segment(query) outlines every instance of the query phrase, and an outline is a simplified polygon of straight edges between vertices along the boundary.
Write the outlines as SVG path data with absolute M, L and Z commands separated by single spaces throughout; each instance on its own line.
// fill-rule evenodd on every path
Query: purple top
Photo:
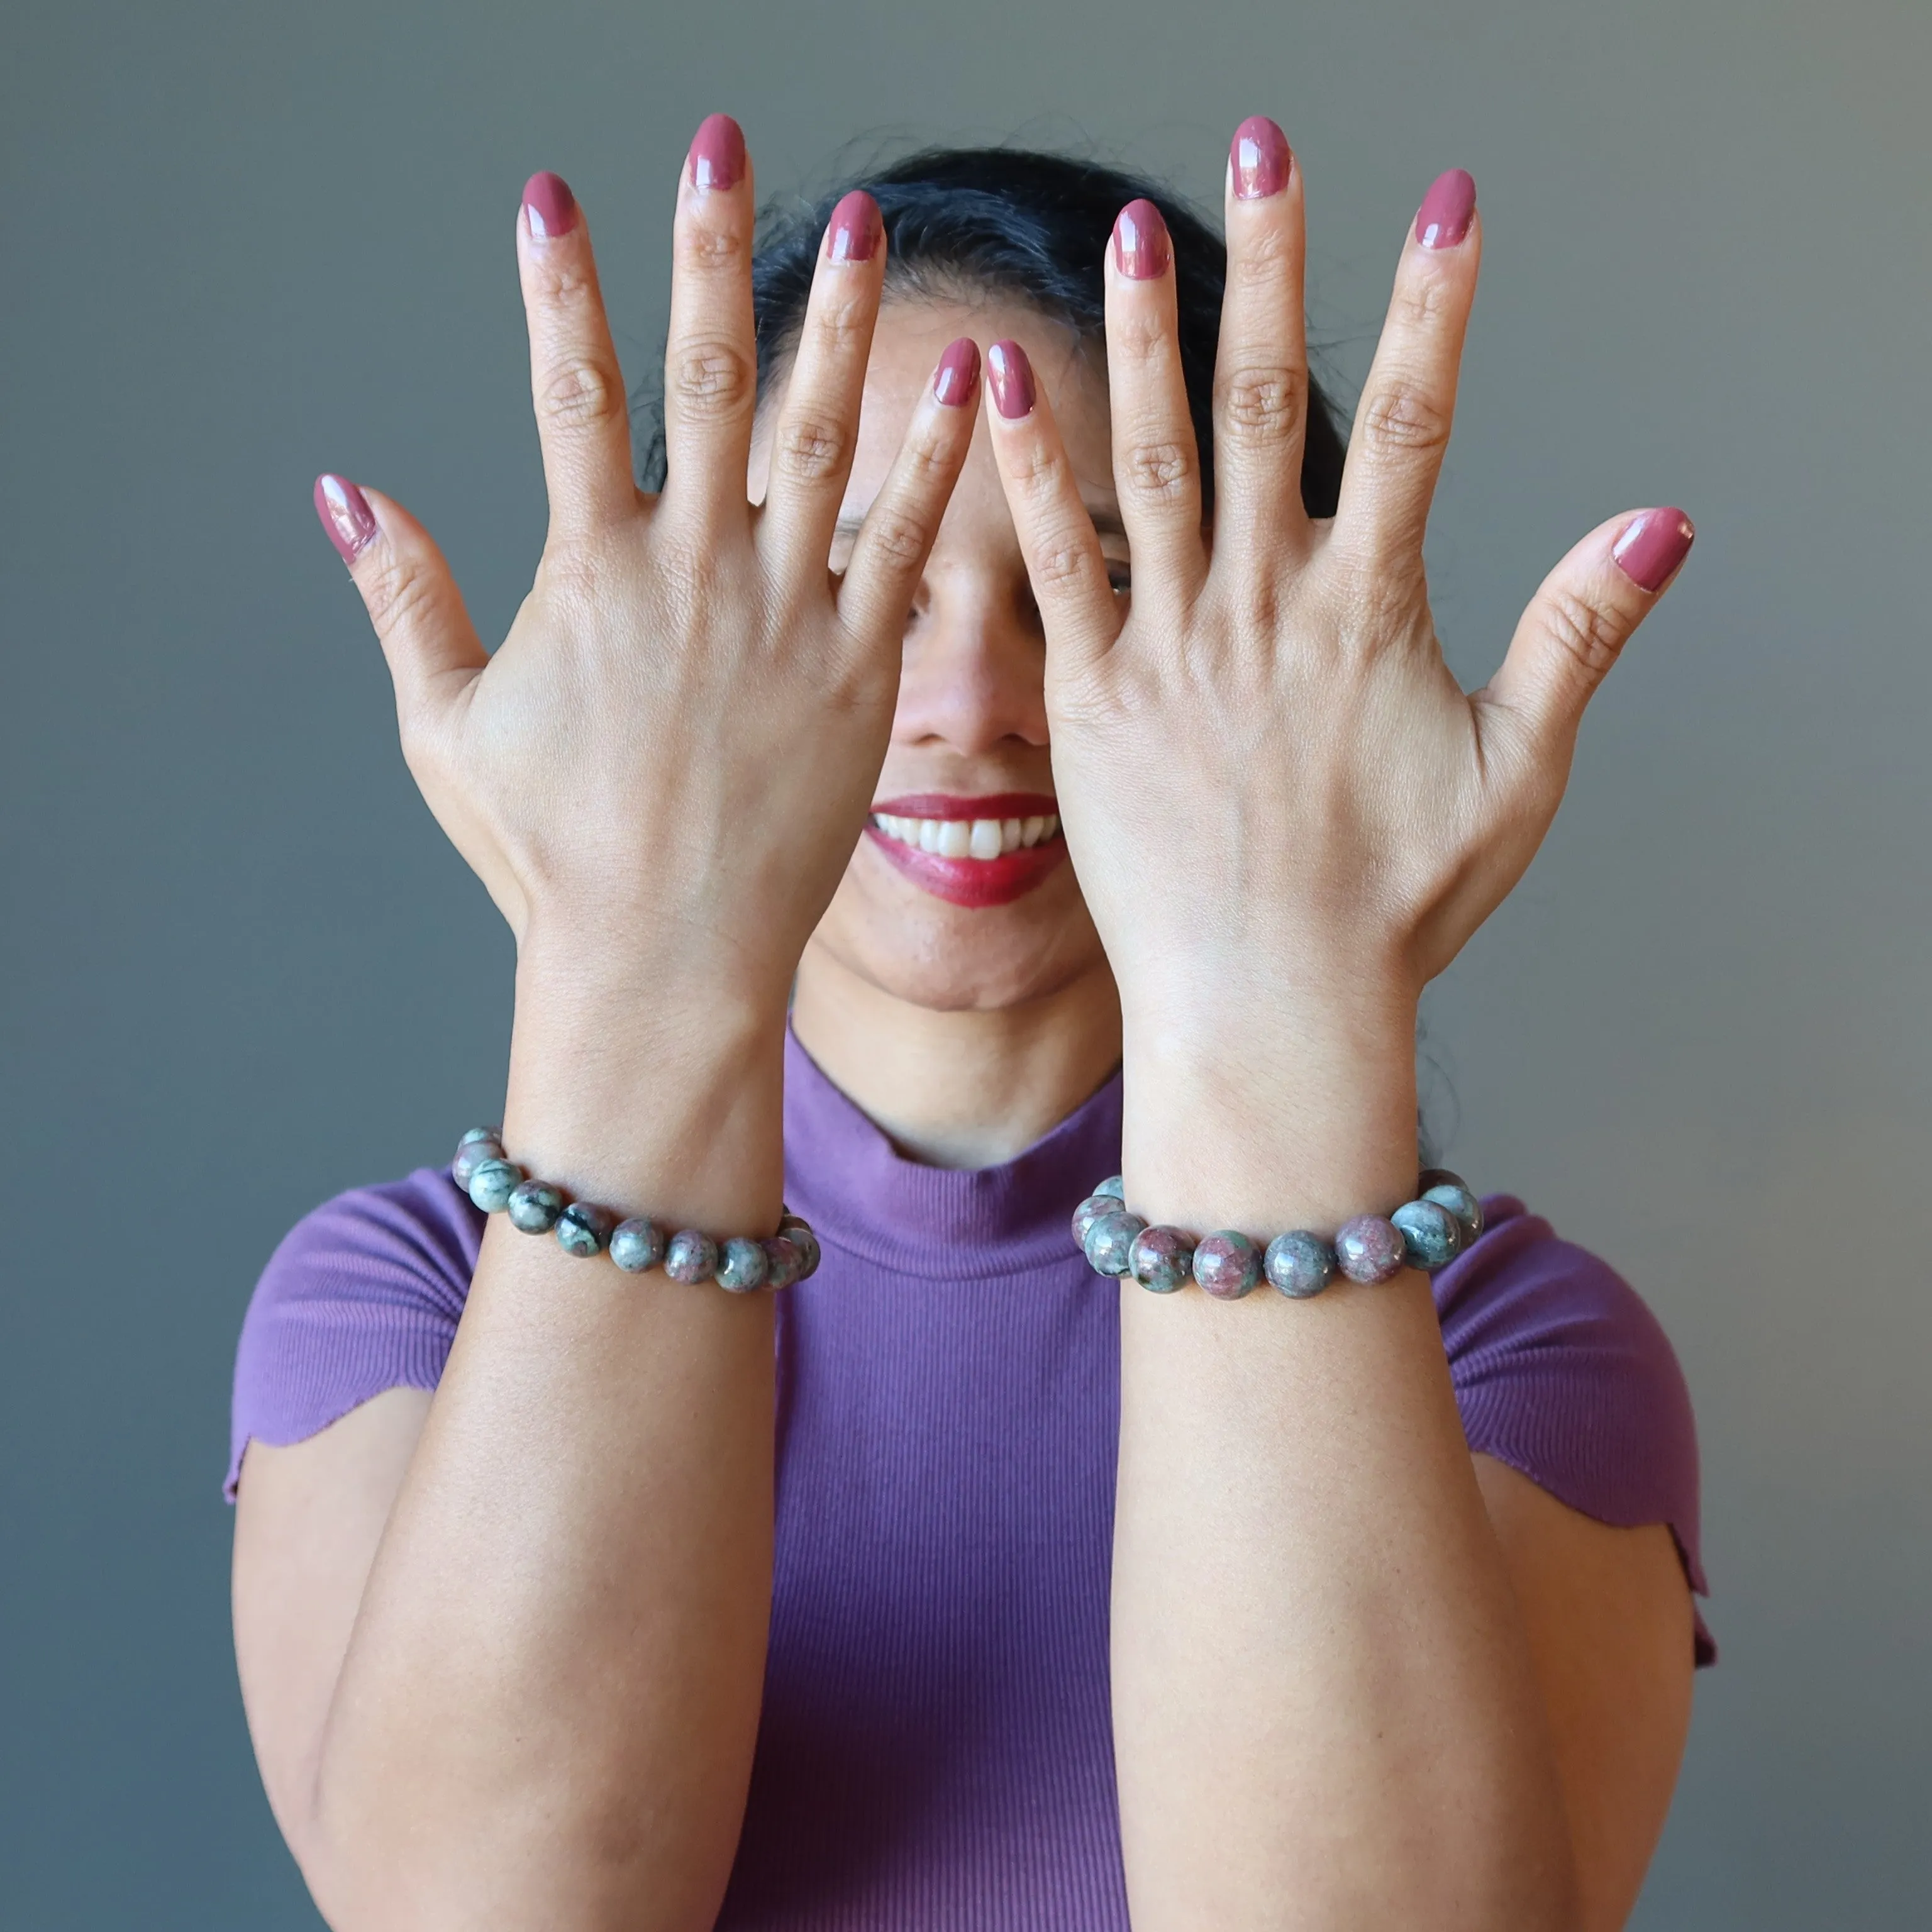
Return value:
M 1122 1088 L 1118 1076 L 1034 1148 L 1004 1166 L 960 1172 L 908 1161 L 788 1039 L 785 1100 L 786 1196 L 821 1239 L 820 1270 L 778 1298 L 776 1564 L 767 1676 L 747 1816 L 719 1928 L 811 1932 L 1126 1931 L 1109 1713 L 1108 1604 L 1118 1411 L 1118 1288 L 1089 1270 L 1067 1228 L 1072 1207 L 1119 1162 Z M 1668 1523 L 1699 1593 L 1697 1454 L 1688 1393 L 1669 1342 L 1642 1300 L 1610 1269 L 1504 1195 L 1487 1200 L 1488 1229 L 1432 1286 L 1468 1444 L 1514 1467 L 1570 1506 L 1614 1525 Z M 247 1313 L 237 1359 L 230 1494 L 248 1441 L 301 1441 L 388 1387 L 435 1388 L 462 1312 L 484 1220 L 443 1172 L 420 1169 L 404 1180 L 345 1193 L 305 1217 L 272 1257 Z M 1714 1655 L 1700 1620 L 1697 1660 Z

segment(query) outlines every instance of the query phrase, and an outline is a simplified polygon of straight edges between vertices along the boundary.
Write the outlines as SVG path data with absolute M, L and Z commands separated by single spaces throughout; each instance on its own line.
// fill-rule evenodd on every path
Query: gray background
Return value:
M 1568 804 L 1530 878 L 1431 998 L 1455 1164 L 1522 1193 L 1635 1280 L 1676 1337 L 1700 1408 L 1719 1670 L 1702 1678 L 1688 1766 L 1638 1922 L 1646 1928 L 1903 1928 L 1932 1912 L 1932 1298 L 1926 1292 L 1928 628 L 1924 609 L 1931 20 L 1920 0 L 1474 0 L 1284 8 L 1225 0 L 719 5 L 93 4 L 11 4 L 0 34 L 4 376 L 0 1118 L 7 1184 L 0 1375 L 0 1922 L 21 1929 L 314 1926 L 258 1790 L 232 1676 L 220 1479 L 232 1337 L 256 1271 L 286 1226 L 330 1191 L 436 1158 L 500 1096 L 512 958 L 495 914 L 422 809 L 398 758 L 380 657 L 308 502 L 313 473 L 336 466 L 401 495 L 441 536 L 486 634 L 499 634 L 528 579 L 543 526 L 511 242 L 519 184 L 538 166 L 565 172 L 590 209 L 632 378 L 660 341 L 672 184 L 700 113 L 728 106 L 748 127 L 766 190 L 823 179 L 845 145 L 1020 135 L 1148 165 L 1216 206 L 1228 130 L 1257 108 L 1284 122 L 1312 184 L 1316 320 L 1345 390 L 1360 378 L 1403 228 L 1432 174 L 1462 163 L 1481 182 L 1488 260 L 1432 561 L 1453 660 L 1478 682 L 1542 572 L 1582 530 L 1627 503 L 1682 501 L 1703 532 L 1688 573 L 1593 708 Z

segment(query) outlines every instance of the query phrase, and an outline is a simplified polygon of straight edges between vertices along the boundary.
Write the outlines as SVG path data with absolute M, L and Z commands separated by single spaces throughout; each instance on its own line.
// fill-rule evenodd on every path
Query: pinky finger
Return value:
M 318 516 L 360 592 L 390 669 L 405 737 L 447 709 L 488 662 L 443 554 L 424 528 L 398 503 L 333 474 L 318 478 L 314 496 Z
M 1616 661 L 1625 644 L 1680 570 L 1695 538 L 1694 526 L 1681 508 L 1646 509 L 1602 525 L 1573 549 L 1544 582 L 1525 612 L 1502 664 L 1479 699 L 1483 704 L 1516 715 L 1532 742 L 1547 754 L 1567 756 L 1588 702 Z
M 850 630 L 864 638 L 883 630 L 896 640 L 900 636 L 945 510 L 968 450 L 976 422 L 980 356 L 970 338 L 960 338 L 946 349 L 914 416 L 894 466 L 863 520 L 845 572 L 838 601 L 841 615 Z

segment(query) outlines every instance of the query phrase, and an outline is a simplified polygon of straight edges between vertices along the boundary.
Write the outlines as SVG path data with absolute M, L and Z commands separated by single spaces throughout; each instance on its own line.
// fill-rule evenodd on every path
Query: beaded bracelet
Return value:
M 1300 1300 L 1322 1293 L 1338 1276 L 1366 1286 L 1387 1281 L 1406 1266 L 1432 1274 L 1445 1267 L 1480 1235 L 1484 1221 L 1480 1200 L 1460 1177 L 1446 1170 L 1430 1168 L 1418 1177 L 1417 1196 L 1386 1216 L 1366 1214 L 1346 1222 L 1331 1241 L 1307 1230 L 1294 1230 L 1277 1235 L 1262 1250 L 1240 1232 L 1225 1229 L 1199 1239 L 1172 1227 L 1152 1226 L 1126 1208 L 1121 1177 L 1106 1180 L 1074 1212 L 1072 1232 L 1091 1266 L 1100 1275 L 1131 1277 L 1154 1293 L 1173 1293 L 1191 1279 L 1209 1295 L 1229 1300 L 1245 1296 L 1264 1278 L 1288 1297 Z
M 669 1233 L 646 1215 L 618 1220 L 610 1210 L 588 1202 L 570 1201 L 554 1185 L 530 1177 L 505 1154 L 498 1127 L 478 1127 L 465 1133 L 451 1165 L 452 1177 L 484 1213 L 506 1212 L 512 1225 L 527 1234 L 554 1232 L 560 1246 L 573 1256 L 589 1258 L 606 1252 L 620 1270 L 640 1274 L 661 1264 L 671 1280 L 690 1285 L 713 1280 L 731 1293 L 788 1288 L 814 1273 L 821 1256 L 819 1242 L 806 1220 L 784 1210 L 777 1234 L 771 1238 L 736 1237 L 718 1241 L 690 1228 Z

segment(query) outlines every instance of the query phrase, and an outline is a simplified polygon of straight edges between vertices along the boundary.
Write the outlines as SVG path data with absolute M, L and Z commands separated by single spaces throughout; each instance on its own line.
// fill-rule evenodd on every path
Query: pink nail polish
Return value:
M 1433 249 L 1444 249 L 1460 244 L 1467 236 L 1476 207 L 1476 188 L 1472 175 L 1456 168 L 1442 174 L 1432 183 L 1422 202 L 1414 226 L 1415 238 L 1423 245 Z
M 871 259 L 883 235 L 882 221 L 876 202 L 868 194 L 856 189 L 842 199 L 833 212 L 829 230 L 828 255 L 831 262 L 862 262 Z
M 1660 590 L 1682 563 L 1695 539 L 1694 526 L 1681 508 L 1669 507 L 1646 511 L 1632 520 L 1619 535 L 1612 548 L 1612 556 L 1627 576 L 1646 592 L 1654 594 Z
M 314 490 L 314 502 L 322 524 L 345 563 L 351 565 L 377 535 L 377 524 L 363 492 L 350 481 L 333 474 L 326 473 L 317 478 Z
M 728 115 L 716 113 L 706 117 L 699 127 L 689 151 L 688 164 L 692 184 L 701 189 L 722 190 L 736 186 L 746 172 L 746 152 L 742 132 L 736 122 Z
M 1016 341 L 1004 340 L 992 344 L 987 353 L 987 373 L 995 407 L 1002 417 L 1012 421 L 1023 418 L 1032 411 L 1036 400 L 1034 374 L 1024 351 Z
M 561 177 L 548 171 L 533 175 L 524 188 L 523 205 L 532 238 L 540 241 L 565 236 L 577 226 L 579 209 L 572 192 Z
M 1271 118 L 1258 116 L 1249 118 L 1239 126 L 1231 144 L 1230 158 L 1235 197 L 1248 200 L 1268 198 L 1281 192 L 1288 183 L 1292 165 L 1292 154 L 1282 130 Z
M 941 358 L 934 375 L 933 388 L 935 398 L 944 406 L 964 408 L 970 400 L 976 384 L 980 366 L 980 354 L 976 344 L 970 338 L 960 338 L 950 344 Z
M 1171 261 L 1171 246 L 1166 225 L 1158 208 L 1149 200 L 1136 199 L 1120 212 L 1114 229 L 1113 242 L 1116 266 L 1121 274 L 1131 279 L 1156 279 L 1166 272 Z

